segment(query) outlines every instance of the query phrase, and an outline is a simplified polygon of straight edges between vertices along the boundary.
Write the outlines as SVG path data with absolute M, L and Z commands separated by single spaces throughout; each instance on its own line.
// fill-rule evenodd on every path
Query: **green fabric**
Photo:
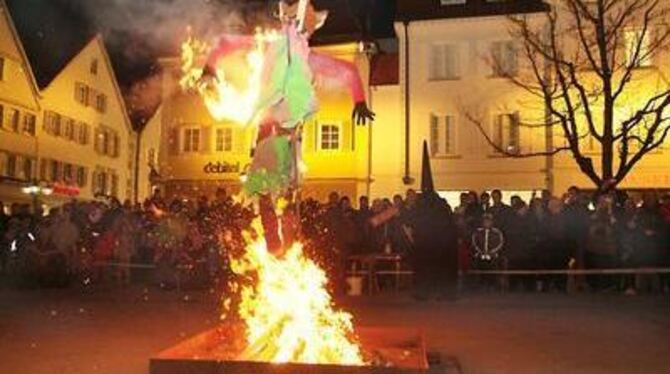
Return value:
M 244 184 L 244 190 L 248 195 L 269 194 L 277 194 L 282 192 L 290 185 L 291 181 L 292 162 L 290 141 L 284 136 L 279 136 L 266 139 L 269 144 L 261 149 L 256 150 L 267 154 L 258 155 L 260 159 L 273 161 L 260 164 L 253 163 L 252 168 L 247 176 L 247 180 Z

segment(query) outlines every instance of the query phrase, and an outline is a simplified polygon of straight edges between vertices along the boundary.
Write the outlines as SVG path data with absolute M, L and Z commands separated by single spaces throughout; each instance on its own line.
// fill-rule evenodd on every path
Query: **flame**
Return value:
M 247 125 L 253 122 L 258 110 L 256 106 L 261 93 L 265 51 L 268 45 L 280 38 L 278 31 L 257 29 L 254 38 L 254 47 L 250 50 L 244 52 L 244 58 L 235 69 L 218 62 L 215 68 L 215 75 L 209 79 L 203 79 L 203 62 L 212 47 L 190 35 L 181 47 L 182 75 L 180 84 L 183 90 L 193 90 L 201 96 L 210 114 L 218 121 L 227 120 L 243 125 Z M 233 83 L 233 77 L 237 79 Z M 241 78 L 236 76 L 241 74 Z
M 294 244 L 281 259 L 269 253 L 263 238 L 251 242 L 248 236 L 249 244 L 242 258 L 232 260 L 232 267 L 235 274 L 255 280 L 248 285 L 240 286 L 241 300 L 238 307 L 238 314 L 246 326 L 247 349 L 241 355 L 241 359 L 279 363 L 335 364 L 342 365 L 364 365 L 360 347 L 354 341 L 352 315 L 343 311 L 335 310 L 331 297 L 326 286 L 328 279 L 323 269 L 306 257 L 299 243 Z M 230 301 L 226 300 L 223 307 L 230 306 Z

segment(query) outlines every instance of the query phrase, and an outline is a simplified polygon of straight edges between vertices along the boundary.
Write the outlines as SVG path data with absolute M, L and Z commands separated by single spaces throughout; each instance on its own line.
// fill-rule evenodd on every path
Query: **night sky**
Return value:
M 26 0 L 6 0 L 8 4 L 39 84 L 43 88 L 87 42 L 98 33 L 103 36 L 121 86 L 126 94 L 136 86 L 156 72 L 155 63 L 158 57 L 175 55 L 187 25 L 198 26 L 209 32 L 216 28 L 216 22 L 232 8 L 239 8 L 241 4 L 257 4 L 266 2 L 252 0 Z M 317 8 L 338 7 L 331 14 L 337 11 L 341 14 L 343 8 L 354 16 L 355 23 L 360 26 L 367 15 L 367 33 L 374 37 L 385 37 L 393 34 L 392 23 L 395 7 L 395 0 L 313 0 Z

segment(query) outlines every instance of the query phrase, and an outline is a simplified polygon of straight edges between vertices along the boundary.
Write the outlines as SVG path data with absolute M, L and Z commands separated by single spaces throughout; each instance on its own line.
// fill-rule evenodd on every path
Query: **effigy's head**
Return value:
M 281 0 L 279 3 L 279 17 L 282 22 L 291 22 L 300 21 L 299 18 L 304 18 L 303 23 L 303 32 L 310 35 L 323 26 L 328 16 L 328 11 L 317 11 L 309 0 Z

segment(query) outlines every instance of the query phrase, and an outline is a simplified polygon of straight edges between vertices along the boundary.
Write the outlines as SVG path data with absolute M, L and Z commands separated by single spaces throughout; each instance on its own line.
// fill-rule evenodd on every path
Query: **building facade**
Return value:
M 146 198 L 151 192 L 150 185 L 160 185 L 167 196 L 196 197 L 202 195 L 212 195 L 219 186 L 229 189 L 232 193 L 239 191 L 242 177 L 251 160 L 250 155 L 254 140 L 254 129 L 242 127 L 233 123 L 217 121 L 210 115 L 201 98 L 196 94 L 182 91 L 178 86 L 181 72 L 178 59 L 166 59 L 162 61 L 164 98 L 160 108 L 144 130 L 140 166 L 140 198 Z M 305 167 L 305 178 L 302 190 L 303 195 L 323 199 L 333 190 L 352 197 L 367 193 L 369 160 L 369 128 L 355 125 L 351 118 L 353 103 L 348 90 L 327 88 L 317 84 L 317 93 L 319 100 L 319 112 L 303 126 L 303 156 Z M 368 72 L 367 54 L 361 53 L 359 43 L 341 43 L 318 47 L 319 51 L 356 64 L 361 72 L 366 87 Z
M 0 81 L 0 179 L 0 201 L 6 203 L 29 203 L 36 197 L 47 206 L 58 205 L 73 198 L 88 200 L 113 196 L 121 200 L 132 198 L 134 147 L 130 122 L 118 85 L 101 37 L 97 35 L 80 50 L 42 87 L 37 83 L 19 37 L 13 25 L 10 13 L 4 2 L 0 2 L 0 69 L 2 73 Z M 33 187 L 32 196 L 26 187 Z
M 373 149 L 372 195 L 387 196 L 391 192 L 420 186 L 422 142 L 428 141 L 436 188 L 453 204 L 457 203 L 460 192 L 468 190 L 484 191 L 499 188 L 509 197 L 512 193 L 528 198 L 536 191 L 547 189 L 559 194 L 572 185 L 593 190 L 593 184 L 581 173 L 569 152 L 553 156 L 522 158 L 506 157 L 488 143 L 486 136 L 501 148 L 519 154 L 544 152 L 551 146 L 561 146 L 566 143 L 558 128 L 549 132 L 543 102 L 505 78 L 508 72 L 519 73 L 530 66 L 519 54 L 520 41 L 511 39 L 509 28 L 509 14 L 523 15 L 540 28 L 545 23 L 548 4 L 538 1 L 514 1 L 458 0 L 454 1 L 398 1 L 398 12 L 395 25 L 399 48 L 397 82 L 379 84 L 371 88 L 373 108 L 380 115 L 374 126 Z M 670 189 L 667 168 L 670 163 L 670 154 L 666 147 L 646 156 L 620 186 L 627 189 Z M 662 77 L 667 75 L 669 53 L 653 57 L 653 64 L 635 78 L 632 92 L 661 92 L 670 86 Z M 633 97 L 626 100 L 631 110 L 640 105 Z M 595 147 L 590 155 L 597 165 L 599 156 Z M 393 148 L 391 155 L 386 148 Z

